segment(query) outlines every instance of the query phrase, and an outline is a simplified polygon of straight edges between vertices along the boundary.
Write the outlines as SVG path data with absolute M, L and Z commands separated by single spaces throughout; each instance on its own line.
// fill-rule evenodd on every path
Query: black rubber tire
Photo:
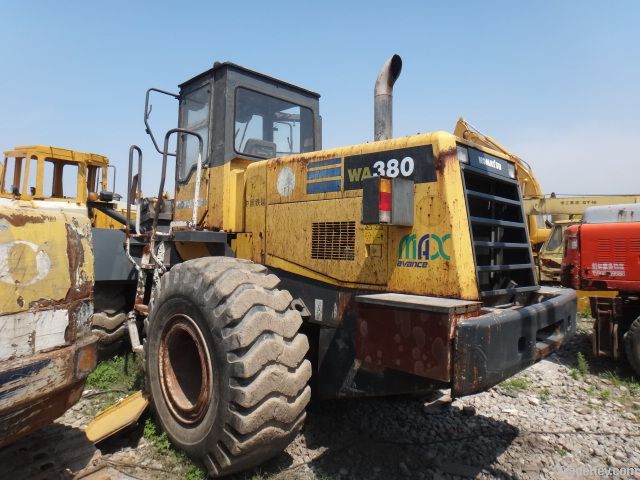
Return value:
M 310 399 L 311 363 L 305 359 L 309 341 L 299 330 L 302 320 L 299 312 L 290 307 L 292 296 L 286 291 L 276 289 L 280 279 L 266 271 L 265 267 L 245 260 L 223 257 L 209 257 L 187 261 L 174 267 L 162 277 L 159 295 L 154 299 L 149 317 L 145 347 L 145 366 L 147 374 L 147 385 L 157 419 L 173 444 L 204 464 L 212 476 L 222 476 L 253 467 L 282 452 L 301 428 L 306 415 L 305 408 Z M 200 418 L 190 425 L 172 412 L 170 403 L 165 396 L 161 379 L 160 350 L 163 336 L 180 316 L 187 316 L 191 324 L 196 326 L 209 355 L 212 374 L 211 398 Z M 200 382 L 199 392 L 208 392 L 205 382 Z M 180 363 L 183 355 L 174 354 Z M 183 367 L 181 372 L 193 371 Z
M 94 313 L 92 317 L 92 333 L 98 336 L 98 342 L 97 346 L 98 354 L 98 358 L 102 360 L 112 356 L 128 344 L 128 331 L 126 326 L 127 314 L 123 310 L 119 311 L 108 310 Z
M 624 341 L 625 355 L 636 375 L 640 377 L 640 317 L 637 317 L 631 324 L 624 336 Z

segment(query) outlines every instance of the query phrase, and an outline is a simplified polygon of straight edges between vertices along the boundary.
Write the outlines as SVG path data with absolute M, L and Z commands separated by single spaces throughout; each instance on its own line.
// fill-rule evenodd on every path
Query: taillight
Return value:
M 363 186 L 362 209 L 362 224 L 368 225 L 375 224 L 402 226 L 413 226 L 414 204 L 414 181 L 409 179 L 374 176 L 362 179 Z
M 577 250 L 578 246 L 578 241 L 577 234 L 575 233 L 571 233 L 567 234 L 566 244 L 566 248 L 569 250 Z
M 390 178 L 380 178 L 379 205 L 379 219 L 380 223 L 391 223 L 392 201 L 392 182 Z

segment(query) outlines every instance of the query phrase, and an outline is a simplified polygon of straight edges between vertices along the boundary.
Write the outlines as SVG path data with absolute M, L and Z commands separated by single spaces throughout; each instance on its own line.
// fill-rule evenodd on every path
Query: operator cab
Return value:
M 228 62 L 222 63 L 216 62 L 213 68 L 180 85 L 179 127 L 201 134 L 204 144 L 203 167 L 216 167 L 237 158 L 255 161 L 313 151 L 321 149 L 321 119 L 319 113 L 319 94 Z M 198 140 L 194 135 L 180 135 L 178 142 L 176 180 L 178 184 L 187 182 L 196 168 L 198 152 Z

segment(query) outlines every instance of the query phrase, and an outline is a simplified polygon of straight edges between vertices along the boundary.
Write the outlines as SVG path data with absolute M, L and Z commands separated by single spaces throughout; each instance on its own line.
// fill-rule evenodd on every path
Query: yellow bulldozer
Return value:
M 204 464 L 212 476 L 222 476 L 254 466 L 280 452 L 300 430 L 311 395 L 318 399 L 417 393 L 448 387 L 457 397 L 486 390 L 556 350 L 575 331 L 576 299 L 573 290 L 540 286 L 537 281 L 514 160 L 503 152 L 443 131 L 392 138 L 392 92 L 403 62 L 394 54 L 383 67 L 376 81 L 374 100 L 374 142 L 322 150 L 319 94 L 231 63 L 221 63 L 180 85 L 178 94 L 153 88 L 146 91 L 145 126 L 161 159 L 159 193 L 146 222 L 132 223 L 126 214 L 123 243 L 93 241 L 97 266 L 106 257 L 111 264 L 128 261 L 136 279 L 126 323 L 133 350 L 144 356 L 147 389 L 99 418 L 86 432 L 97 441 L 132 420 L 149 398 L 161 426 L 175 445 Z M 161 93 L 178 100 L 178 126 L 157 140 L 150 125 L 151 96 Z M 130 147 L 127 206 L 142 202 L 134 170 L 141 174 L 142 152 L 135 146 Z M 175 193 L 171 205 L 163 196 L 169 157 L 175 158 Z M 116 286 L 123 276 L 118 272 L 109 280 Z M 177 150 L 168 149 L 175 135 Z

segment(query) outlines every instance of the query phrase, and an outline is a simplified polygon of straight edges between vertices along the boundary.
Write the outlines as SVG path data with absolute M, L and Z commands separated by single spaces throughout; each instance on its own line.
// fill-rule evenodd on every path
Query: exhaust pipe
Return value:
M 395 53 L 383 66 L 376 80 L 374 95 L 374 137 L 376 141 L 391 139 L 393 136 L 392 113 L 392 109 L 393 87 L 401 72 L 402 66 L 402 58 Z

